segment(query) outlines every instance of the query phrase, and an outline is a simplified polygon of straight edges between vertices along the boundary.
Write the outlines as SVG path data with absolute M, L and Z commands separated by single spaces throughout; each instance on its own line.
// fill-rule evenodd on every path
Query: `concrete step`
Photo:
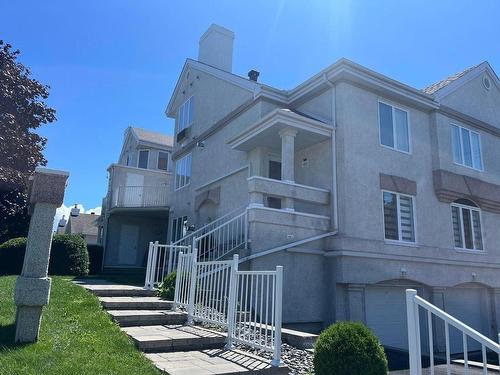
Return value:
M 157 297 L 98 297 L 103 307 L 107 310 L 170 310 L 174 302 L 162 300 Z
M 145 354 L 155 365 L 159 369 L 166 372 L 171 375 L 181 375 L 236 374 L 283 375 L 288 374 L 288 368 L 284 365 L 277 367 L 271 366 L 269 362 L 258 357 L 238 350 L 208 349 L 209 350 Z
M 199 350 L 218 348 L 222 348 L 225 344 L 226 340 L 226 334 L 205 329 L 198 327 L 178 325 L 158 325 L 154 326 L 123 327 L 122 330 L 129 335 L 139 349 L 145 352 L 163 352 Z
M 108 310 L 108 312 L 121 327 L 141 326 L 158 325 L 173 325 L 184 324 L 187 319 L 187 314 L 181 311 L 161 310 Z
M 134 296 L 151 297 L 156 296 L 156 290 L 149 290 L 139 286 L 117 284 L 103 280 L 94 280 L 90 279 L 88 280 L 76 280 L 75 282 L 91 292 L 97 296 L 104 297 L 115 297 L 119 296 L 130 297 Z
M 282 341 L 294 347 L 301 349 L 312 349 L 318 337 L 318 335 L 300 331 L 282 328 Z

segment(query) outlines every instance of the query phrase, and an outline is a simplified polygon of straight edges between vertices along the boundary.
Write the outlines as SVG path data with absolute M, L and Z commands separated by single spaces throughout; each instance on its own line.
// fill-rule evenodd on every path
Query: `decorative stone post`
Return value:
M 48 271 L 54 217 L 57 209 L 63 202 L 66 184 L 69 174 L 68 172 L 40 168 L 36 168 L 34 175 L 30 179 L 29 198 L 31 217 L 23 266 L 21 275 L 17 278 L 14 295 L 14 300 L 17 306 L 15 341 L 21 343 L 36 342 L 38 337 L 43 306 L 49 303 L 51 279 L 47 277 Z
M 294 182 L 294 160 L 295 156 L 294 145 L 295 138 L 297 134 L 297 130 L 290 128 L 283 128 L 279 133 L 281 138 L 282 146 L 282 155 L 281 178 L 283 181 Z M 284 198 L 282 201 L 282 209 L 293 211 L 294 209 L 294 203 L 292 198 Z

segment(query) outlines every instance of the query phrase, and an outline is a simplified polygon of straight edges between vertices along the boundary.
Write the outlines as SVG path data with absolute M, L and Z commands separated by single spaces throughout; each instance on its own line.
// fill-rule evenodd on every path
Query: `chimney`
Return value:
M 64 228 L 66 226 L 67 222 L 66 218 L 65 220 L 65 215 L 63 215 L 58 224 L 59 229 L 60 228 Z
M 218 25 L 212 24 L 201 37 L 199 43 L 199 50 L 198 61 L 215 67 L 228 72 L 232 72 L 233 46 L 234 36 L 234 32 Z
M 258 78 L 260 74 L 259 72 L 253 69 L 248 72 L 249 81 L 250 80 L 256 82 L 257 82 Z
M 71 213 L 69 214 L 73 217 L 75 217 L 79 216 L 80 211 L 78 207 L 77 208 L 77 204 L 76 203 L 72 209 L 71 208 Z

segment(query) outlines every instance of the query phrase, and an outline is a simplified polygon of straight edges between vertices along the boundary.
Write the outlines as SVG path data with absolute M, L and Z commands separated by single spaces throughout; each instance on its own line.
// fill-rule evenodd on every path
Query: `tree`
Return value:
M 44 166 L 47 162 L 42 153 L 46 144 L 46 139 L 32 131 L 44 124 L 56 121 L 55 110 L 49 107 L 45 102 L 49 94 L 49 88 L 31 77 L 31 71 L 17 60 L 20 53 L 18 49 L 13 51 L 12 46 L 0 40 L 0 243 L 12 237 L 26 234 L 29 221 L 27 209 L 27 187 L 28 179 L 37 166 Z

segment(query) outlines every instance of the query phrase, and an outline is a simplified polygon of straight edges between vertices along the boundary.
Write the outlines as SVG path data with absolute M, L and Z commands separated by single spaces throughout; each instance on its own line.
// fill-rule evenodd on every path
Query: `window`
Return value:
M 179 189 L 189 184 L 191 176 L 191 165 L 192 157 L 191 153 L 190 153 L 177 161 L 175 171 L 175 190 Z
M 192 96 L 180 106 L 178 112 L 178 132 L 182 131 L 183 129 L 187 128 L 192 124 L 194 117 L 194 97 Z
M 184 224 L 187 220 L 187 216 L 184 216 L 173 219 L 172 230 L 171 241 L 174 242 L 180 239 L 185 236 Z
M 478 170 L 483 170 L 483 166 L 479 133 L 469 130 L 470 129 L 451 124 L 452 138 L 453 159 L 455 163 Z
M 381 144 L 387 147 L 400 151 L 410 153 L 409 125 L 408 124 L 408 112 L 403 110 L 381 102 L 379 102 L 379 117 L 380 139 Z
M 149 150 L 140 150 L 139 152 L 138 167 L 141 168 L 147 169 L 148 168 Z
M 411 196 L 384 191 L 383 193 L 384 221 L 385 239 L 388 240 L 415 243 L 414 207 L 414 198 Z
M 162 152 L 160 151 L 158 155 L 158 160 L 157 167 L 158 169 L 167 171 L 168 167 L 168 163 L 169 155 L 167 152 Z
M 130 166 L 130 154 L 127 154 L 126 161 L 126 165 L 129 166 Z
M 483 246 L 482 235 L 480 210 L 472 201 L 464 199 L 460 199 L 451 204 L 454 241 L 454 248 L 472 250 L 483 250 Z

